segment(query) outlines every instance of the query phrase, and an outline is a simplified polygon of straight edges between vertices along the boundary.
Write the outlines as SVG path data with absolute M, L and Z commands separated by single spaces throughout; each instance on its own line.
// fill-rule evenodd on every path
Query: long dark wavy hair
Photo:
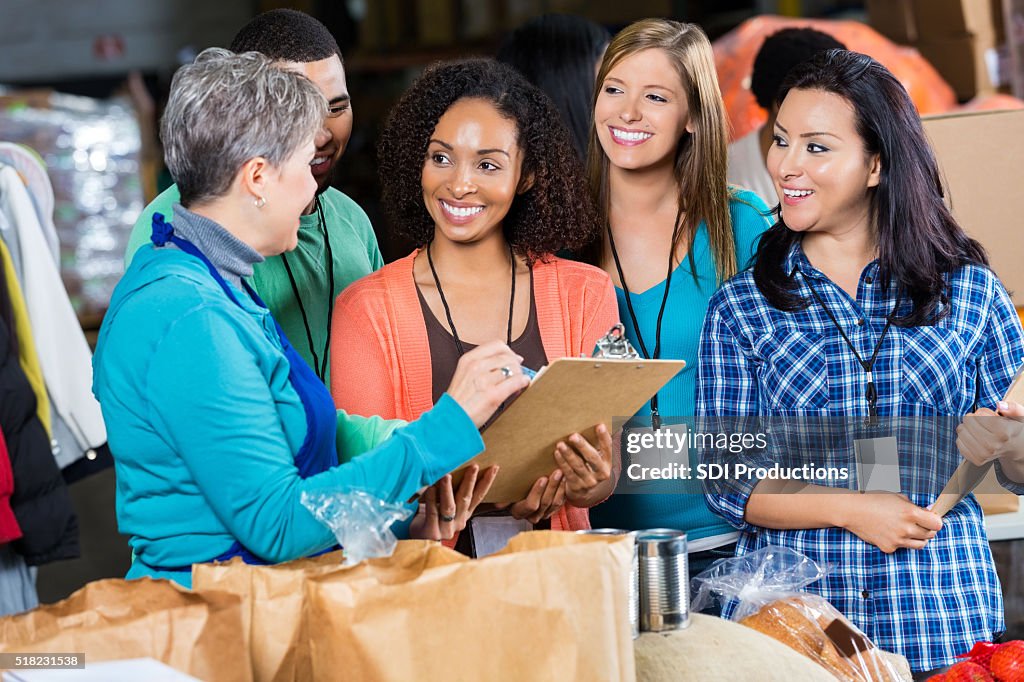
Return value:
M 880 285 L 887 288 L 894 283 L 913 305 L 910 313 L 893 319 L 894 324 L 906 327 L 933 324 L 947 315 L 945 276 L 965 264 L 989 265 L 984 248 L 964 232 L 943 201 L 944 193 L 937 163 L 914 105 L 902 85 L 885 67 L 867 55 L 844 50 L 830 50 L 793 69 L 777 94 L 780 107 L 790 90 L 816 90 L 841 96 L 854 110 L 856 127 L 868 155 L 879 155 L 881 170 L 879 184 L 870 191 L 869 220 L 878 245 Z M 799 283 L 784 270 L 783 263 L 792 246 L 800 241 L 803 235 L 788 229 L 778 208 L 778 222 L 762 236 L 753 267 L 754 282 L 770 304 L 786 312 L 805 308 L 810 302 L 798 294 Z
M 582 165 L 573 148 L 569 133 L 549 97 L 508 65 L 489 59 L 473 59 L 436 64 L 426 69 L 392 109 L 379 142 L 378 154 L 383 204 L 395 230 L 410 238 L 418 248 L 433 240 L 435 225 L 424 204 L 421 181 L 430 138 L 440 118 L 455 102 L 472 97 L 492 103 L 499 113 L 516 124 L 519 146 L 523 153 L 521 178 L 533 178 L 531 187 L 516 197 L 502 223 L 504 236 L 515 252 L 530 262 L 566 248 L 575 249 L 594 239 L 599 230 L 596 211 L 584 184 Z

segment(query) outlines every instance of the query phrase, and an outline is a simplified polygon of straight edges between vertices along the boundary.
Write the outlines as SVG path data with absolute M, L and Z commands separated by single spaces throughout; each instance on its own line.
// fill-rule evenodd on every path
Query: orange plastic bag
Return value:
M 941 113 L 953 109 L 957 103 L 955 93 L 929 62 L 922 57 L 915 49 L 895 44 L 867 25 L 859 22 L 843 21 L 795 19 L 773 16 L 759 16 L 743 23 L 714 42 L 713 46 L 716 68 L 734 141 L 765 124 L 766 113 L 759 107 L 750 90 L 750 80 L 754 59 L 766 38 L 784 28 L 812 28 L 833 36 L 849 49 L 869 55 L 884 65 L 897 77 L 907 90 L 920 114 Z

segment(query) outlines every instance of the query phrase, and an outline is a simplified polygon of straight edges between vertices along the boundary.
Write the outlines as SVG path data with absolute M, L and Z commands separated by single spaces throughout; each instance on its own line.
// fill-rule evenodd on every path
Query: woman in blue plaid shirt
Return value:
M 947 459 L 959 458 L 955 450 L 976 463 L 994 460 L 1001 483 L 1019 493 L 1024 492 L 1024 407 L 1000 402 L 1024 353 L 1021 327 L 1005 289 L 989 268 L 983 248 L 965 234 L 945 206 L 936 162 L 910 98 L 890 72 L 866 55 L 834 49 L 793 70 L 779 94 L 780 109 L 767 162 L 780 199 L 779 220 L 763 237 L 752 268 L 729 281 L 712 299 L 702 334 L 696 393 L 697 413 L 705 417 L 760 417 L 761 428 L 775 433 L 782 417 L 846 417 L 847 422 L 883 424 L 888 419 L 911 421 L 919 430 L 943 417 L 961 422 L 958 439 L 951 428 Z M 898 492 L 855 492 L 846 481 L 800 483 L 735 478 L 705 482 L 709 505 L 741 531 L 738 555 L 769 545 L 786 545 L 834 569 L 827 577 L 807 588 L 832 602 L 880 647 L 906 655 L 915 673 L 949 665 L 976 641 L 993 639 L 1005 628 L 1001 594 L 978 503 L 970 495 L 943 518 L 928 510 L 941 484 Z M 932 448 L 924 472 L 942 470 L 940 452 Z M 819 493 L 810 495 L 771 494 L 783 490 Z M 818 449 L 818 463 L 836 452 Z

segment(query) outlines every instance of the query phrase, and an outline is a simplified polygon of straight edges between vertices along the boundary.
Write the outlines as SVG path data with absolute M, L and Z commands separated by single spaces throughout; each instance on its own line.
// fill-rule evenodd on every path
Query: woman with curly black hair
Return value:
M 510 67 L 491 60 L 469 60 L 432 66 L 411 86 L 391 113 L 380 142 L 379 160 L 384 202 L 395 227 L 417 244 L 414 253 L 353 284 L 339 297 L 335 308 L 332 339 L 332 391 L 337 406 L 351 413 L 413 420 L 440 399 L 460 356 L 480 343 L 503 341 L 524 359 L 522 365 L 536 369 L 556 358 L 590 353 L 595 343 L 619 318 L 611 279 L 598 268 L 552 256 L 561 248 L 576 248 L 594 238 L 598 224 L 569 135 L 549 99 Z M 614 487 L 617 465 L 613 462 L 609 429 L 601 424 L 596 447 L 577 434 L 555 448 L 552 474 L 538 480 L 527 497 L 506 512 L 522 521 L 537 525 L 549 518 L 552 529 L 589 528 L 587 508 L 607 497 Z M 478 478 L 474 469 L 455 495 L 448 477 L 428 491 L 415 524 L 430 529 L 427 535 L 447 539 L 465 526 L 497 472 L 491 468 Z M 471 524 L 475 541 L 488 534 L 486 520 Z M 507 518 L 494 525 L 513 526 Z

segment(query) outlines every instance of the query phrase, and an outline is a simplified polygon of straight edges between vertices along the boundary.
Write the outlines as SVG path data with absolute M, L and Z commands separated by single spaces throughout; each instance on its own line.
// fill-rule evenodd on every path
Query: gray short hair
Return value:
M 285 161 L 320 129 L 327 111 L 326 100 L 315 84 L 302 75 L 275 65 L 270 59 L 256 52 L 236 54 L 220 48 L 209 48 L 200 53 L 192 64 L 181 67 L 173 77 L 169 99 L 161 123 L 160 135 L 164 146 L 166 164 L 180 191 L 182 205 L 187 205 L 225 195 L 241 166 L 250 159 L 261 156 L 276 166 Z

